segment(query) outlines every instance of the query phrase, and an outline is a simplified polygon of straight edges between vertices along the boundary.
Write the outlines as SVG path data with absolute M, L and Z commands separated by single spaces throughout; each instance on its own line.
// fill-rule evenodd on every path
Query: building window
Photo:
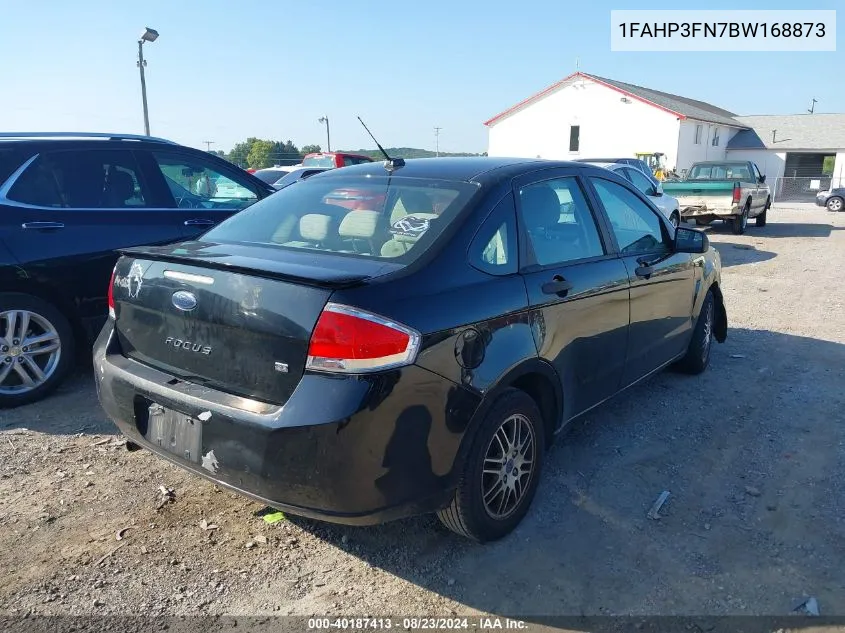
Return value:
M 578 152 L 580 143 L 580 126 L 570 126 L 570 131 L 569 152 Z
M 719 133 L 720 131 L 718 127 L 714 129 L 714 132 L 712 140 L 712 146 L 717 147 L 719 146 L 719 139 L 720 141 Z
M 703 126 L 701 124 L 697 124 L 695 130 L 695 136 L 694 143 L 700 146 L 702 139 Z

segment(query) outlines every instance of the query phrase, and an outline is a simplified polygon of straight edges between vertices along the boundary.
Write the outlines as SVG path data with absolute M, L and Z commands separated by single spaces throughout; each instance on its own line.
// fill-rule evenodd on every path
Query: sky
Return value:
M 423 2 L 348 1 L 296 2 L 273 0 L 146 0 L 142 2 L 31 0 L 4 4 L 0 32 L 0 129 L 7 131 L 67 131 L 144 133 L 136 42 L 146 25 L 159 31 L 160 38 L 144 47 L 151 134 L 195 147 L 227 150 L 249 136 L 326 146 L 325 128 L 317 118 L 329 117 L 333 149 L 375 148 L 356 117 L 360 115 L 383 146 L 435 148 L 435 127 L 440 127 L 439 149 L 448 152 L 486 152 L 485 120 L 575 71 L 578 59 L 581 71 L 705 101 L 740 114 L 802 114 L 816 97 L 816 112 L 845 112 L 845 47 L 838 33 L 837 52 L 789 53 L 635 53 L 610 51 L 610 9 L 659 9 L 667 5 L 653 0 L 569 2 L 562 0 L 427 0 Z M 707 9 L 795 9 L 804 4 L 782 0 L 748 0 L 738 7 L 735 1 L 708 0 Z M 816 0 L 809 9 L 836 9 L 842 0 Z

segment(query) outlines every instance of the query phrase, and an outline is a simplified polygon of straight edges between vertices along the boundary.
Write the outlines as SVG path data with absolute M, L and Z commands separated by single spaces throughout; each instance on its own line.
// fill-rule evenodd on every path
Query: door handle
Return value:
M 210 226 L 215 224 L 214 220 L 204 219 L 191 219 L 184 221 L 184 226 Z
M 574 287 L 573 284 L 565 279 L 560 275 L 555 275 L 551 282 L 544 283 L 541 288 L 544 294 L 556 294 L 562 296 Z
M 23 229 L 34 230 L 40 230 L 44 231 L 51 230 L 55 230 L 64 228 L 64 224 L 59 222 L 39 221 L 33 222 L 28 222 L 21 225 Z

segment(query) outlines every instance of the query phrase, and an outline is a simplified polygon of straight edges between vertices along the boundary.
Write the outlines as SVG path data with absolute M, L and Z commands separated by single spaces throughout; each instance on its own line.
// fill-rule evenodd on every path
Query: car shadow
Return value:
M 344 551 L 415 585 L 462 604 L 466 609 L 516 617 L 541 624 L 547 616 L 662 615 L 788 614 L 810 590 L 829 615 L 845 615 L 837 588 L 845 585 L 845 572 L 839 563 L 845 532 L 840 506 L 845 428 L 835 420 L 845 401 L 841 390 L 845 344 L 767 331 L 731 329 L 726 344 L 714 347 L 709 371 L 694 377 L 663 371 L 573 423 L 548 454 L 540 488 L 529 513 L 516 531 L 500 541 L 481 545 L 451 534 L 431 515 L 370 527 L 347 527 L 289 516 L 290 521 Z M 650 507 L 663 489 L 671 492 L 656 521 L 646 517 Z
M 776 257 L 776 253 L 758 249 L 755 245 L 716 241 L 712 241 L 712 246 L 719 252 L 723 268 L 747 264 L 757 263 L 770 260 Z
M 843 227 L 838 227 L 825 223 L 796 223 L 778 222 L 774 218 L 764 227 L 756 227 L 752 219 L 749 223 L 745 235 L 749 237 L 788 238 L 802 237 L 809 238 L 828 238 L 832 232 L 843 230 Z M 727 224 L 717 220 L 706 226 L 698 226 L 693 223 L 688 226 L 695 228 L 716 234 L 733 234 L 731 228 Z
M 19 428 L 53 435 L 72 435 L 77 433 L 96 434 L 119 434 L 117 428 L 107 417 L 98 404 L 94 381 L 92 363 L 83 361 L 79 363 L 71 375 L 51 394 L 40 401 L 8 409 L 0 409 L 0 431 Z

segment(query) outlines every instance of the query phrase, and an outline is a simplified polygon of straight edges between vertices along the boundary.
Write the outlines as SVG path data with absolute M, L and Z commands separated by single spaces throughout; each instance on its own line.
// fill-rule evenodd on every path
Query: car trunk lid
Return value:
M 174 377 L 263 402 L 283 405 L 295 388 L 304 372 L 311 332 L 334 289 L 359 284 L 395 268 L 376 261 L 352 261 L 338 256 L 303 256 L 260 246 L 187 243 L 173 247 L 128 249 L 118 263 L 113 289 L 117 334 L 124 356 L 171 373 Z

